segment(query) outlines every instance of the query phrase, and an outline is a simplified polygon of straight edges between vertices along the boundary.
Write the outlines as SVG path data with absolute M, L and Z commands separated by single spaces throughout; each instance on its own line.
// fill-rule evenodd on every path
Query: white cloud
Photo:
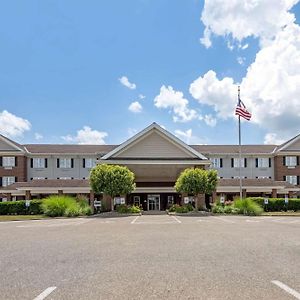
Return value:
M 183 97 L 183 93 L 179 91 L 175 91 L 172 86 L 167 86 L 163 85 L 160 90 L 160 94 L 155 97 L 154 103 L 157 108 L 170 109 L 173 114 L 173 122 L 185 122 L 190 121 L 198 117 L 198 115 L 196 111 L 188 107 L 189 101 Z
M 35 133 L 34 135 L 36 140 L 40 140 L 43 139 L 43 135 L 38 133 Z
M 143 94 L 139 94 L 138 96 L 140 100 L 142 100 L 146 98 Z
M 76 136 L 69 135 L 60 137 L 67 142 L 71 143 L 86 144 L 106 144 L 104 140 L 104 138 L 108 136 L 109 135 L 105 132 L 97 131 L 98 130 L 93 130 L 88 126 L 84 126 L 83 129 L 78 130 Z
M 237 61 L 240 65 L 244 65 L 246 59 L 244 58 L 246 57 L 243 57 L 239 56 L 238 58 L 237 56 Z
M 0 114 L 0 133 L 6 136 L 13 138 L 20 136 L 26 131 L 29 131 L 31 128 L 31 123 L 27 120 L 17 116 L 5 110 L 3 110 Z
M 207 48 L 211 46 L 211 35 L 214 34 L 219 36 L 230 37 L 240 42 L 245 38 L 252 36 L 259 38 L 262 45 L 271 40 L 286 26 L 293 23 L 295 19 L 295 15 L 288 11 L 300 0 L 277 0 L 276 4 L 271 0 L 260 1 L 256 0 L 205 0 L 204 8 L 202 12 L 201 19 L 205 26 L 203 38 L 200 40 Z
M 123 77 L 119 78 L 120 83 L 126 87 L 133 90 L 134 89 L 136 89 L 136 85 L 135 83 L 131 83 L 127 77 L 125 76 L 121 76 Z
M 129 106 L 128 108 L 131 112 L 135 113 L 139 113 L 142 112 L 142 108 L 143 109 L 141 104 L 138 101 L 134 101 L 136 102 L 132 102 Z
M 255 60 L 248 68 L 247 73 L 241 83 L 241 98 L 253 115 L 251 121 L 270 131 L 280 133 L 282 139 L 288 138 L 293 134 L 299 134 L 300 102 L 300 26 L 294 24 L 284 28 L 269 45 L 262 48 L 257 54 Z M 234 117 L 234 108 L 236 104 L 237 94 L 237 85 L 232 78 L 226 77 L 222 79 L 218 79 L 215 72 L 211 70 L 204 75 L 193 82 L 190 87 L 190 94 L 201 103 L 209 105 L 214 108 L 219 118 L 227 118 Z
M 204 121 L 206 124 L 207 125 L 211 127 L 215 127 L 217 123 L 217 119 L 215 118 L 210 114 L 207 114 L 203 116 L 201 115 L 199 116 L 199 120 Z
M 264 140 L 264 144 L 271 144 L 280 145 L 286 141 L 287 140 L 281 139 L 282 138 L 278 137 L 278 134 L 274 133 L 267 133 L 265 136 Z
M 193 135 L 193 133 L 192 129 L 189 129 L 185 131 L 181 130 L 177 129 L 179 130 L 175 130 L 175 135 L 180 139 L 184 141 L 185 143 L 190 144 L 203 144 L 203 140 Z
M 213 107 L 218 117 L 222 119 L 226 119 L 233 116 L 233 111 L 235 106 L 237 102 L 237 98 L 236 94 L 237 92 L 237 88 L 234 83 L 233 79 L 226 77 L 220 80 L 216 77 L 216 73 L 210 69 L 204 76 L 200 77 L 193 82 L 190 86 L 189 90 L 192 96 L 200 103 L 209 105 Z

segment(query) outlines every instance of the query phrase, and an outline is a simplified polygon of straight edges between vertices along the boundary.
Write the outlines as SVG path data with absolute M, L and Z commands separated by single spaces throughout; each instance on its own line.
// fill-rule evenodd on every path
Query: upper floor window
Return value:
M 3 157 L 2 160 L 2 166 L 5 167 L 15 167 L 16 163 L 16 158 L 14 157 Z
M 299 177 L 295 175 L 288 175 L 290 176 L 285 176 L 285 181 L 286 181 L 291 184 L 293 185 L 297 185 L 299 181 Z
M 60 177 L 57 179 L 66 180 L 70 180 L 74 178 L 72 177 Z
M 14 183 L 15 183 L 16 179 L 14 176 L 3 176 L 2 179 L 2 186 L 5 187 L 10 185 Z
M 43 180 L 47 178 L 44 177 L 33 177 L 32 180 Z
M 83 168 L 92 168 L 96 166 L 96 159 L 92 158 L 84 158 L 83 161 Z
M 266 157 L 262 158 L 256 158 L 256 167 L 260 168 L 264 168 L 271 167 L 271 158 L 267 158 Z
M 242 158 L 241 160 L 238 158 L 232 158 L 231 161 L 231 166 L 234 168 L 239 168 L 241 162 L 241 168 L 246 168 L 247 166 L 247 160 L 246 158 Z
M 211 158 L 211 167 L 214 168 L 222 168 L 223 166 L 223 159 L 221 158 Z
M 297 156 L 287 156 L 285 157 L 284 158 L 284 165 L 288 167 L 295 167 L 297 164 L 297 160 L 298 162 Z
M 58 158 L 57 161 L 57 167 L 60 168 L 73 168 L 74 166 L 73 158 Z
M 34 168 L 47 168 L 47 159 L 45 158 L 32 158 L 31 161 L 31 167 Z

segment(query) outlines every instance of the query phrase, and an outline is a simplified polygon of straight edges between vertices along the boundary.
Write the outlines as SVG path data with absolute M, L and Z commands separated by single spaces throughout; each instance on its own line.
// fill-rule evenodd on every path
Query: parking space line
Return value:
M 223 222 L 228 223 L 232 223 L 230 224 L 236 223 L 234 221 L 230 220 L 228 220 L 225 218 L 218 217 L 212 216 L 212 218 L 223 221 Z
M 48 288 L 43 291 L 43 292 L 33 299 L 34 300 L 42 300 L 44 299 L 53 292 L 56 288 L 57 287 L 48 287 Z
M 277 280 L 272 280 L 274 281 L 270 281 L 274 284 L 288 293 L 293 296 L 297 299 L 300 299 L 300 293 L 293 289 L 281 282 Z
M 175 216 L 171 216 L 172 218 L 176 220 L 177 223 L 181 224 L 182 222 Z
M 140 216 L 138 216 L 136 217 L 135 218 L 132 222 L 131 220 L 131 224 L 134 224 Z

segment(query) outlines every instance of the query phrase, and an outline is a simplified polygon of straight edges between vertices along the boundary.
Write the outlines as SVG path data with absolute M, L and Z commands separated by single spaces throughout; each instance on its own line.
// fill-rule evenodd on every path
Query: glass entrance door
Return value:
M 160 210 L 160 195 L 149 195 L 147 196 L 148 202 L 148 210 Z

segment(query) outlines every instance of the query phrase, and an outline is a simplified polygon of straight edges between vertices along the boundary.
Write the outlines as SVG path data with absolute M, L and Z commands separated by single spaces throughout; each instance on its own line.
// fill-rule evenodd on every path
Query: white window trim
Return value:
M 13 176 L 3 176 L 2 179 L 2 186 L 5 187 L 10 185 L 14 183 L 15 183 L 15 177 Z
M 85 168 L 90 169 L 96 166 L 96 159 L 94 158 L 85 158 Z
M 45 158 L 33 158 L 33 168 L 40 169 L 44 169 L 45 167 Z
M 297 176 L 295 175 L 287 175 L 286 177 L 286 181 L 291 184 L 293 185 L 297 185 Z
M 221 158 L 213 158 L 209 159 L 211 160 L 211 167 L 214 168 L 221 168 Z
M 285 159 L 285 164 L 287 167 L 291 167 L 293 168 L 297 166 L 297 157 L 295 156 L 286 156 Z
M 234 159 L 233 163 L 234 161 L 233 167 L 235 168 L 239 168 L 239 163 L 240 159 L 238 158 L 232 158 Z M 245 168 L 245 158 L 241 158 L 241 168 Z
M 259 158 L 258 159 L 258 168 L 268 168 L 269 166 L 269 158 L 263 157 Z
M 70 158 L 59 158 L 59 168 L 68 169 L 70 169 L 72 166 L 72 159 Z
M 15 157 L 9 156 L 5 156 L 3 157 L 2 158 L 2 165 L 5 169 L 6 167 L 8 168 L 15 167 Z

